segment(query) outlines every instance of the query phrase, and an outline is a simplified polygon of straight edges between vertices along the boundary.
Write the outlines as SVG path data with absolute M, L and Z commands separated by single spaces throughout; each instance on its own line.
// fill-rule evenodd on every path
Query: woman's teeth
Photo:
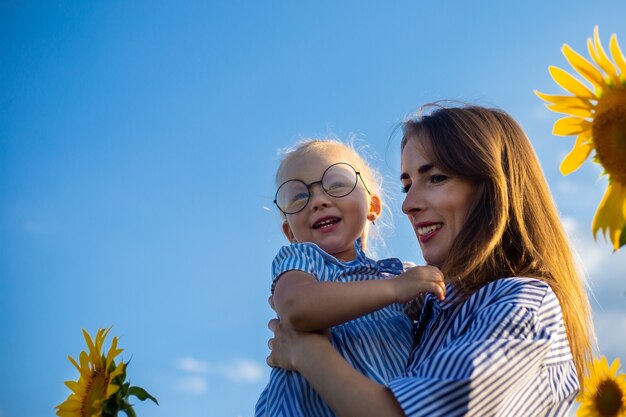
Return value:
M 423 235 L 430 233 L 442 227 L 444 225 L 440 223 L 437 224 L 435 224 L 423 227 L 418 227 L 417 229 L 418 235 L 422 236 Z

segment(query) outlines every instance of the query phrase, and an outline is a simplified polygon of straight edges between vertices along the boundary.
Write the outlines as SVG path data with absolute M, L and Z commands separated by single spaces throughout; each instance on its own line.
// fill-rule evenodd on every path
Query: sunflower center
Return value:
M 594 397 L 594 401 L 595 407 L 601 417 L 615 417 L 623 405 L 624 398 L 623 397 L 623 393 L 615 381 L 608 379 L 600 383 L 597 389 L 597 391 Z
M 100 405 L 102 401 L 106 399 L 107 388 L 108 384 L 108 373 L 102 368 L 98 368 L 91 372 L 93 373 L 87 387 L 83 404 L 83 412 L 82 416 L 100 415 L 101 409 Z
M 610 177 L 622 184 L 626 184 L 626 164 L 623 163 L 626 159 L 626 86 L 620 86 L 616 88 L 609 88 L 605 90 L 603 95 L 599 100 L 596 109 L 596 116 L 593 122 L 593 138 L 598 159 Z

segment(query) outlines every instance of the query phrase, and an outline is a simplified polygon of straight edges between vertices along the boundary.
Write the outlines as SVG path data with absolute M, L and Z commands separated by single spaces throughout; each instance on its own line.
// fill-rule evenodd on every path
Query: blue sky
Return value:
M 139 403 L 135 409 L 141 417 L 252 416 L 254 404 L 266 380 L 267 322 L 273 315 L 266 302 L 270 286 L 269 263 L 284 241 L 277 212 L 271 205 L 279 150 L 304 137 L 353 137 L 367 146 L 374 163 L 384 174 L 391 214 L 382 255 L 422 262 L 417 244 L 399 209 L 398 142 L 391 137 L 394 127 L 421 104 L 441 99 L 461 100 L 505 108 L 522 124 L 535 146 L 563 219 L 593 290 L 593 304 L 601 354 L 626 360 L 626 249 L 612 255 L 609 245 L 591 238 L 590 223 L 606 184 L 599 167 L 589 164 L 565 178 L 557 167 L 575 139 L 551 136 L 551 125 L 558 116 L 546 110 L 533 92 L 559 93 L 547 70 L 549 64 L 568 68 L 559 48 L 565 42 L 586 55 L 585 41 L 597 23 L 606 46 L 611 33 L 617 33 L 626 50 L 626 2 L 532 1 L 520 2 L 462 2 L 374 1 L 235 2 L 4 2 L 0 7 L 0 367 L 5 375 L 0 392 L 0 417 L 36 417 L 53 414 L 52 408 L 70 394 L 62 381 L 78 377 L 66 355 L 76 356 L 84 347 L 81 331 L 113 326 L 112 335 L 120 336 L 132 383 L 145 387 L 160 400 L 161 406 Z

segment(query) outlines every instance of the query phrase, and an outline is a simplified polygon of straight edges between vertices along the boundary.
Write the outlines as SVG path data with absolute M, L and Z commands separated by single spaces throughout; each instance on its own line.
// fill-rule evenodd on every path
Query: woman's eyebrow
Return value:
M 430 163 L 421 166 L 417 169 L 418 174 L 423 174 L 429 171 L 434 168 L 434 164 Z M 410 179 L 410 175 L 407 173 L 402 173 L 400 176 L 400 180 L 406 180 Z
M 418 168 L 418 172 L 419 174 L 423 174 L 431 170 L 434 166 L 434 164 L 430 163 L 422 165 Z

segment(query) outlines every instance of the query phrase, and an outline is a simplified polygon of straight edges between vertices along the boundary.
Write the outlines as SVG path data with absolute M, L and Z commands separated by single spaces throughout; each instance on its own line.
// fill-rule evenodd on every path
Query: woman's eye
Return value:
M 436 183 L 434 184 L 440 183 L 448 179 L 448 177 L 444 175 L 438 174 L 440 175 L 432 175 L 430 178 L 431 183 Z
M 408 192 L 410 188 L 411 184 L 406 184 L 401 187 L 401 192 L 405 194 L 408 193 Z

